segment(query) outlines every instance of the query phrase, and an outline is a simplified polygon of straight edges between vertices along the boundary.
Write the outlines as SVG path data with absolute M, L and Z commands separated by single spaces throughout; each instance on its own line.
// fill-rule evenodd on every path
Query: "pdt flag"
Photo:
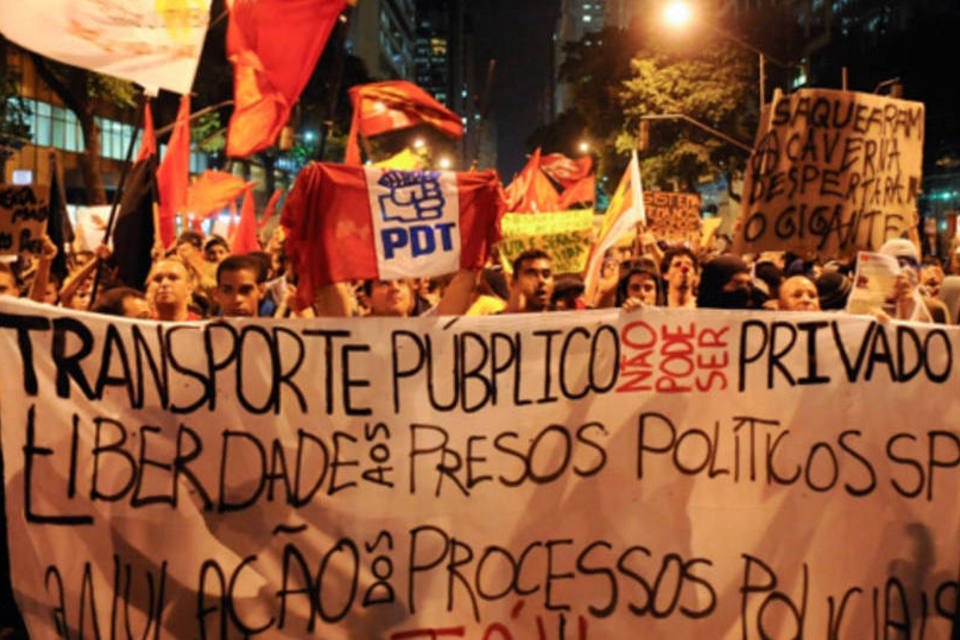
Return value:
M 284 205 L 281 224 L 288 230 L 287 249 L 301 278 L 302 294 L 312 296 L 313 286 L 359 279 L 391 279 L 438 276 L 466 268 L 482 268 L 492 245 L 499 239 L 499 222 L 505 208 L 496 172 L 401 171 L 370 166 L 358 167 L 315 162 L 302 170 Z

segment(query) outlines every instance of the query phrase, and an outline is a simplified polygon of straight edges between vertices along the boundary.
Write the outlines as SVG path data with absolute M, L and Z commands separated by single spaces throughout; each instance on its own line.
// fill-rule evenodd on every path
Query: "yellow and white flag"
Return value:
M 149 90 L 161 88 L 183 94 L 191 90 L 209 20 L 210 0 L 0 0 L 0 31 L 7 38 L 25 48 L 58 61 L 138 83 Z

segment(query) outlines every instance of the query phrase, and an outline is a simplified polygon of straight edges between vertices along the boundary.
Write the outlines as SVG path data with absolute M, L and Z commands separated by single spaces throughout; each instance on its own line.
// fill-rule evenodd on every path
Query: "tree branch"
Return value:
M 61 98 L 65 105 L 79 117 L 83 112 L 84 108 L 82 99 L 75 94 L 53 71 L 48 65 L 46 59 L 39 55 L 33 52 L 28 52 L 33 62 L 38 74 L 46 85 Z

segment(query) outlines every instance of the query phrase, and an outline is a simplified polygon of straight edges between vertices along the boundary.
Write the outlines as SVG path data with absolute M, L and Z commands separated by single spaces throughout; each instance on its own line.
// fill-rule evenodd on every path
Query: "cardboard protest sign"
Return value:
M 959 329 L 877 322 L 865 317 L 653 309 L 632 315 L 611 311 L 478 318 L 393 320 L 229 321 L 172 324 L 99 316 L 4 299 L 0 301 L 0 413 L 8 539 L 14 593 L 33 637 L 110 637 L 126 629 L 136 637 L 405 638 L 874 638 L 895 627 L 908 637 L 947 638 L 957 608 L 960 522 Z
M 743 211 L 735 239 L 736 251 L 789 250 L 802 255 L 817 253 L 824 256 L 852 255 L 858 250 L 875 251 L 889 238 L 898 237 L 917 226 L 917 200 L 921 187 L 925 105 L 878 95 L 820 89 L 802 89 L 788 95 L 777 93 L 747 166 L 742 199 Z
M 49 186 L 0 184 L 0 255 L 39 254 L 43 251 L 43 238 L 49 217 Z
M 701 200 L 699 195 L 686 193 L 644 191 L 643 195 L 646 213 L 648 230 L 659 240 L 670 242 L 688 243 L 692 245 L 698 242 L 701 236 Z
M 501 258 L 504 268 L 508 273 L 512 273 L 512 262 L 523 251 L 535 248 L 543 250 L 551 256 L 553 272 L 558 273 L 579 273 L 583 271 L 589 254 L 593 236 L 594 212 L 589 209 L 533 214 L 527 213 L 508 213 L 503 216 L 501 223 L 502 237 L 499 244 Z

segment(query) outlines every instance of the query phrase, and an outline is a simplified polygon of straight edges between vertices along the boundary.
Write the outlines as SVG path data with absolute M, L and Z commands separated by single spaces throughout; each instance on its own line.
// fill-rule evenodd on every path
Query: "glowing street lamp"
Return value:
M 424 139 L 420 137 L 419 137 L 414 140 L 412 144 L 414 149 L 421 149 L 425 147 L 426 143 Z
M 732 33 L 701 17 L 697 17 L 696 21 L 720 36 L 737 44 L 758 55 L 759 59 L 759 97 L 761 111 L 765 103 L 765 93 L 766 75 L 765 70 L 767 59 L 783 68 L 790 69 L 796 66 L 781 61 L 771 56 Z M 694 12 L 690 4 L 684 0 L 672 0 L 663 7 L 663 20 L 666 25 L 675 30 L 681 29 L 694 22 L 695 17 Z
M 442 170 L 447 170 L 451 169 L 452 165 L 452 160 L 447 156 L 441 156 L 438 160 L 438 167 Z
M 587 141 L 581 141 L 578 145 L 579 152 L 586 155 L 590 150 L 590 143 Z

